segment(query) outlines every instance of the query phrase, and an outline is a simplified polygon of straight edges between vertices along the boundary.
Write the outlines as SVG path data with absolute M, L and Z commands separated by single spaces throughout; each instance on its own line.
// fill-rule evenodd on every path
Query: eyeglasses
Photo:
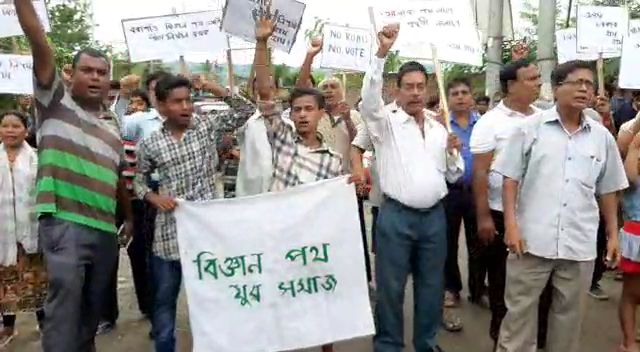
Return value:
M 581 80 L 569 81 L 564 81 L 560 83 L 562 85 L 566 85 L 570 86 L 574 88 L 580 88 L 584 86 L 586 89 L 591 91 L 595 90 L 595 83 L 591 81 L 585 80 L 579 79 Z

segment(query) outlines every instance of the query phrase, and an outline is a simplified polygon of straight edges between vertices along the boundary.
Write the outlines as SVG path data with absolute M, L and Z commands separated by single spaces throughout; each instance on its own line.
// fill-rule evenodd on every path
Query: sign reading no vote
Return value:
M 372 49 L 372 40 L 370 30 L 352 28 L 327 24 L 324 26 L 323 45 L 323 49 L 321 59 L 321 67 L 352 71 L 364 71 L 369 67 L 371 58 Z
M 18 55 L 8 55 L 0 54 L 0 93 L 11 94 L 33 94 L 33 63 L 32 56 Z
M 193 53 L 208 53 L 212 57 L 220 53 L 225 47 L 225 36 L 219 29 L 221 20 L 219 11 L 206 11 L 204 12 L 186 13 L 172 15 L 123 20 L 122 24 L 131 62 L 138 62 L 154 60 L 176 60 L 182 55 Z
M 297 187 L 280 193 L 270 193 L 251 197 L 205 202 L 181 202 L 175 211 L 182 268 L 188 302 L 190 322 L 194 343 L 193 352 L 283 351 L 311 347 L 373 334 L 374 328 L 368 294 L 361 236 L 358 221 L 356 196 L 352 185 L 348 185 L 345 177 Z
M 23 35 L 23 32 L 18 20 L 15 8 L 12 2 L 11 4 L 0 4 L 0 38 Z M 50 25 L 46 7 L 45 1 L 33 1 L 33 4 L 46 32 L 50 32 Z

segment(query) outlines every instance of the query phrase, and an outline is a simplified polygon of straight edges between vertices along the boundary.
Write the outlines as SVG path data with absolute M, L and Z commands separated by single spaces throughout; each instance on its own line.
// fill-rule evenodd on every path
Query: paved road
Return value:
M 124 253 L 120 264 L 119 291 L 121 313 L 117 328 L 110 334 L 98 337 L 98 352 L 127 352 L 152 351 L 152 344 L 148 338 L 149 324 L 141 318 L 136 307 L 128 259 Z M 620 340 L 620 336 L 616 310 L 621 284 L 607 275 L 602 282 L 604 289 L 611 294 L 612 300 L 601 302 L 590 299 L 587 308 L 587 318 L 583 328 L 582 339 L 582 352 L 613 352 Z M 458 312 L 464 321 L 464 331 L 454 334 L 442 331 L 439 338 L 441 345 L 446 352 L 491 352 L 492 343 L 488 336 L 489 311 L 485 309 L 464 302 Z M 18 318 L 19 336 L 7 351 L 24 352 L 41 352 L 34 316 L 21 314 Z M 189 330 L 187 309 L 184 292 L 180 299 L 178 317 L 178 351 L 183 352 L 191 351 L 191 340 Z M 371 338 L 365 338 L 336 344 L 336 352 L 372 352 Z M 411 289 L 409 286 L 405 308 L 405 340 L 408 346 L 406 351 L 414 351 L 411 346 L 412 336 L 412 319 L 411 308 L 413 304 Z M 461 270 L 466 271 L 464 250 L 460 251 Z M 320 352 L 320 348 L 304 350 L 304 352 Z M 463 235 L 460 243 L 464 243 Z

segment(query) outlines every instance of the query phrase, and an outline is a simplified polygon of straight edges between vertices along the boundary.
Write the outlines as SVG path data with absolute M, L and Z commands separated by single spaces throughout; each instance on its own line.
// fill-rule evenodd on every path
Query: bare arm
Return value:
M 53 50 L 49 44 L 44 30 L 31 0 L 15 0 L 15 6 L 20 25 L 30 44 L 33 58 L 34 69 L 34 73 L 38 83 L 42 87 L 48 88 L 53 84 L 55 77 L 56 64 Z
M 493 152 L 487 152 L 489 153 L 474 154 L 473 159 L 473 190 L 477 216 L 480 217 L 490 217 L 490 211 L 488 197 L 490 165 L 493 159 Z
M 626 175 L 628 179 L 631 184 L 636 184 L 638 180 L 638 160 L 640 156 L 640 150 L 636 144 L 637 143 L 633 143 L 629 148 L 624 162 L 624 166 Z M 635 137 L 635 139 L 640 139 L 640 137 Z
M 118 204 L 124 215 L 126 222 L 133 224 L 134 215 L 133 214 L 133 210 L 131 204 L 130 194 L 126 186 L 126 181 L 124 177 L 122 177 L 118 180 L 117 191 L 117 196 Z
M 613 237 L 617 238 L 619 229 L 618 226 L 618 200 L 616 192 L 602 195 L 599 198 L 599 202 L 600 210 L 603 216 L 605 222 L 606 228 L 607 238 L 611 239 Z
M 623 158 L 626 156 L 629 146 L 633 140 L 636 135 L 640 132 L 640 119 L 635 119 L 632 125 L 630 130 L 620 129 L 618 134 L 617 141 L 618 148 Z
M 313 88 L 311 77 L 312 71 L 312 65 L 314 60 L 318 53 L 322 52 L 323 42 L 323 38 L 314 38 L 310 44 L 311 44 L 304 61 L 301 67 L 299 75 L 296 84 L 296 88 Z

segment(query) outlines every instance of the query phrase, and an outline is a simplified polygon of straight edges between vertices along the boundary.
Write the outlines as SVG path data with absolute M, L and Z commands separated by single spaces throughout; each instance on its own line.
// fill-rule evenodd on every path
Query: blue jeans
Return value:
M 436 335 L 441 323 L 444 289 L 443 276 L 447 250 L 446 218 L 441 202 L 431 208 L 422 210 L 410 208 L 392 199 L 385 199 L 378 214 L 376 234 L 376 275 L 377 289 L 376 324 L 377 331 L 374 340 L 374 352 L 401 352 L 404 347 L 403 305 L 408 274 L 412 274 L 414 285 L 414 346 L 416 352 L 427 352 L 436 346 Z
M 155 255 L 151 257 L 151 270 L 153 286 L 152 315 L 151 321 L 155 347 L 155 352 L 174 352 L 176 343 L 175 334 L 176 311 L 177 301 L 181 285 L 182 275 L 180 261 L 167 261 Z

